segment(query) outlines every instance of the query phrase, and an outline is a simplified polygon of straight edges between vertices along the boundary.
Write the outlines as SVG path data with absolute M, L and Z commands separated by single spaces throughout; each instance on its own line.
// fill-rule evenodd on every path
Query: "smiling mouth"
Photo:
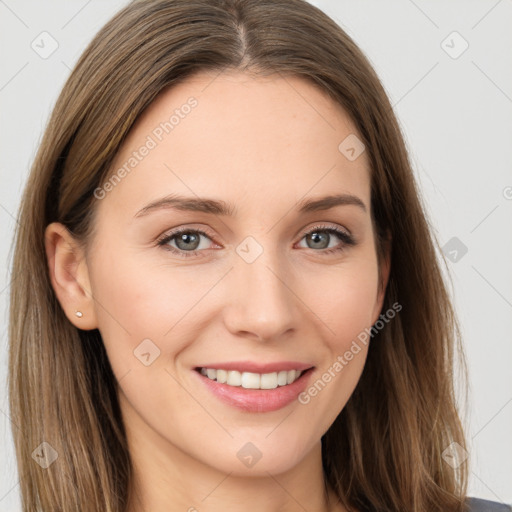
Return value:
M 201 367 L 195 369 L 200 373 L 209 379 L 219 383 L 234 387 L 241 387 L 247 389 L 255 389 L 268 390 L 286 386 L 292 384 L 302 376 L 307 370 L 285 370 L 276 372 L 266 373 L 240 372 L 236 370 L 229 370 L 206 368 Z

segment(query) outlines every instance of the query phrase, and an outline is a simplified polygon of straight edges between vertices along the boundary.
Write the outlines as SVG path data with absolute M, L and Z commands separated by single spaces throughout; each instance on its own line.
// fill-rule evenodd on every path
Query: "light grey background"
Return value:
M 334 18 L 354 39 L 370 59 L 385 86 L 403 129 L 436 235 L 443 246 L 454 237 L 469 250 L 465 254 L 448 246 L 450 273 L 453 283 L 453 295 L 463 330 L 470 373 L 469 433 L 471 478 L 469 494 L 512 504 L 512 312 L 512 0 L 454 0 L 439 2 L 420 0 L 322 0 L 312 2 Z M 20 511 L 18 486 L 5 384 L 7 372 L 7 316 L 11 258 L 10 247 L 20 195 L 44 127 L 59 92 L 81 52 L 100 27 L 127 1 L 123 0 L 33 1 L 0 0 L 0 131 L 0 231 L 0 311 L 1 315 L 0 376 L 3 391 L 0 395 L 0 511 Z M 47 31 L 59 46 L 48 58 L 43 58 L 30 46 L 38 44 L 41 52 L 51 50 L 51 40 L 40 33 Z

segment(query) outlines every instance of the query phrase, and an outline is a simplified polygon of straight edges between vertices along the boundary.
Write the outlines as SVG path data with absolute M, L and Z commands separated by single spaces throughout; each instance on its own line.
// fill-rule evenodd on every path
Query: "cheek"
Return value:
M 378 273 L 376 259 L 369 251 L 367 255 L 361 253 L 355 258 L 347 261 L 343 267 L 337 268 L 326 274 L 317 274 L 315 284 L 308 296 L 308 304 L 318 319 L 315 323 L 322 328 L 324 345 L 320 350 L 322 354 L 321 363 L 313 381 L 302 397 L 302 404 L 323 418 L 323 427 L 327 429 L 345 405 L 357 385 L 364 367 L 371 337 L 367 334 L 372 326 L 377 303 Z
M 366 328 L 372 325 L 375 312 L 378 307 L 378 272 L 376 259 L 370 251 L 368 254 L 358 254 L 338 267 L 333 267 L 327 272 L 318 272 L 313 279 L 314 286 L 309 285 L 307 294 L 304 288 L 304 292 L 308 305 L 316 316 L 321 320 L 330 336 L 326 334 L 326 339 L 330 341 L 331 348 L 340 350 Z
M 93 291 L 99 328 L 114 370 L 116 374 L 126 371 L 134 365 L 134 350 L 145 340 L 150 339 L 163 353 L 162 339 L 170 339 L 174 327 L 200 299 L 203 287 L 198 286 L 198 278 L 191 272 L 183 272 L 142 260 L 126 251 L 120 251 L 113 257 L 113 252 L 106 248 L 97 252 L 97 258 L 91 274 L 91 284 Z M 174 349 L 179 350 L 179 346 L 173 343 Z

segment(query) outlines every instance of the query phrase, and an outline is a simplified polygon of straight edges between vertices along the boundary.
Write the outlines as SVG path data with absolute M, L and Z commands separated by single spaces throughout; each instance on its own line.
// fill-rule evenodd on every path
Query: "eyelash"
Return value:
M 204 250 L 185 251 L 166 245 L 175 238 L 184 233 L 202 235 L 210 239 L 213 238 L 208 234 L 200 229 L 180 228 L 170 233 L 165 234 L 157 240 L 157 245 L 181 257 L 202 257 L 198 253 L 204 252 Z M 327 249 L 323 249 L 315 252 L 320 252 L 324 255 L 327 255 L 340 252 L 346 249 L 347 246 L 353 246 L 357 243 L 354 238 L 346 232 L 330 226 L 317 225 L 304 234 L 301 239 L 313 233 L 320 231 L 336 235 L 342 242 L 339 246 Z

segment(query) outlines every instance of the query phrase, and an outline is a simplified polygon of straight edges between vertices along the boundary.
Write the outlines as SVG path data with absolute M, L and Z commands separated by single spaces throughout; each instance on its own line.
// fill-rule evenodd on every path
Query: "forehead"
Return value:
M 210 73 L 203 72 L 195 75 L 176 85 L 163 90 L 136 122 L 115 159 L 111 172 L 124 168 L 123 178 L 102 202 L 121 208 L 127 213 L 141 206 L 143 202 L 169 193 L 220 197 L 241 207 L 255 202 L 262 213 L 278 199 L 296 202 L 305 196 L 344 192 L 360 195 L 367 203 L 369 192 L 369 170 L 365 151 L 355 160 L 349 159 L 343 151 L 345 141 L 357 136 L 357 129 L 342 107 L 314 85 L 302 78 L 278 75 L 258 77 L 236 72 Z

